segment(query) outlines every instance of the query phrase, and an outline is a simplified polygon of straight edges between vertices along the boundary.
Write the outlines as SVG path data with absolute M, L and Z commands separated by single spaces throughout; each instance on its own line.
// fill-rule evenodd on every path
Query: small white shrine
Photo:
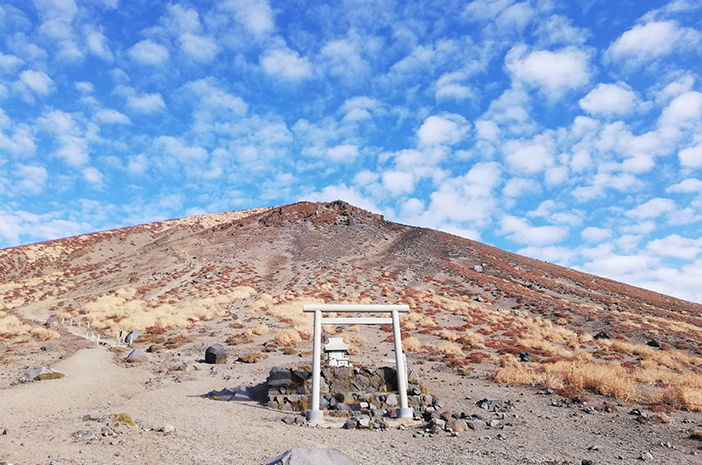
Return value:
M 336 367 L 349 366 L 348 349 L 349 345 L 344 343 L 342 338 L 329 338 L 329 342 L 325 345 L 324 350 L 327 355 L 327 361 L 330 366 Z

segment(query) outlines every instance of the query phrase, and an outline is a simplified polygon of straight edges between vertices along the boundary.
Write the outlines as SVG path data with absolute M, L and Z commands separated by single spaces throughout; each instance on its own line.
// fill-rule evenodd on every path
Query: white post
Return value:
M 321 310 L 315 310 L 314 315 L 313 359 L 313 380 L 311 410 L 308 411 L 306 416 L 308 420 L 312 420 L 323 421 L 323 411 L 320 410 L 320 383 L 321 353 L 321 331 L 322 314 Z
M 61 324 L 63 327 L 64 323 L 64 318 L 62 318 L 61 320 Z
M 399 418 L 413 418 L 414 413 L 413 409 L 408 407 L 407 390 L 407 374 L 402 350 L 401 331 L 400 329 L 399 314 L 397 310 L 392 311 L 394 345 L 395 349 L 397 383 L 400 400 L 400 407 L 397 412 Z
M 99 345 L 100 341 L 100 336 L 98 333 L 96 340 L 96 344 Z

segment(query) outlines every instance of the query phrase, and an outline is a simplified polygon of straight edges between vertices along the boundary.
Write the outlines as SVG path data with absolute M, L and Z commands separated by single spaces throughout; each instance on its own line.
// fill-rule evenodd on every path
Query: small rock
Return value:
M 596 339 L 612 339 L 612 336 L 608 333 L 604 331 L 600 331 L 593 337 Z
M 639 458 L 641 460 L 653 460 L 653 455 L 649 452 L 642 452 Z
M 175 430 L 174 426 L 170 425 L 165 425 L 161 427 L 157 430 L 160 432 L 167 434 L 174 432 Z
M 533 360 L 533 355 L 526 351 L 524 351 L 519 354 L 519 358 L 520 362 L 532 362 Z
M 50 316 L 46 321 L 44 325 L 47 326 L 53 326 L 58 325 L 59 321 L 58 320 L 55 316 Z
M 659 341 L 655 339 L 652 339 L 648 341 L 647 342 L 646 344 L 651 347 L 658 348 L 662 347 Z
M 356 429 L 358 426 L 357 420 L 353 419 L 349 419 L 344 423 L 343 428 L 346 429 Z
M 289 425 L 291 425 L 294 423 L 295 419 L 295 417 L 289 415 L 287 416 L 286 416 L 281 420 L 285 423 Z

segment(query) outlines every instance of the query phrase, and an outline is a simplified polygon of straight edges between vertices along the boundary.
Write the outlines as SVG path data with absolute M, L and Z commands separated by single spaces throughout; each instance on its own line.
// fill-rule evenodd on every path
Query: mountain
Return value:
M 497 382 L 546 382 L 550 370 L 552 379 L 563 363 L 579 366 L 583 373 L 615 367 L 623 372 L 607 375 L 628 383 L 628 398 L 645 395 L 693 409 L 702 402 L 698 388 L 702 364 L 698 342 L 702 336 L 702 306 L 650 291 L 521 256 L 443 232 L 395 223 L 341 201 L 326 203 L 308 203 L 183 218 L 0 250 L 0 335 L 6 345 L 32 344 L 32 339 L 61 339 L 62 332 L 42 325 L 50 317 L 87 324 L 103 337 L 115 337 L 119 331 L 140 330 L 146 337 L 196 328 L 201 322 L 225 318 L 229 313 L 250 314 L 281 331 L 292 330 L 304 341 L 311 337 L 310 319 L 299 311 L 303 302 L 366 303 L 409 303 L 413 313 L 403 319 L 403 340 L 413 356 L 444 360 L 449 366 L 466 371 L 486 369 Z M 557 387 L 575 385 L 611 394 L 603 381 L 592 385 L 564 375 L 550 382 Z M 527 374 L 515 357 L 527 351 L 532 360 Z M 674 375 L 687 376 L 673 393 L 668 379 Z

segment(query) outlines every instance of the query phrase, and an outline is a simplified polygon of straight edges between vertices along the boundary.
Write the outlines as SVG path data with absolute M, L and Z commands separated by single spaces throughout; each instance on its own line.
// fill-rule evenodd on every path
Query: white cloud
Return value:
M 143 40 L 133 46 L 129 51 L 130 57 L 141 64 L 148 65 L 160 65 L 166 62 L 170 56 L 167 48 L 150 40 L 146 40 Z
M 185 88 L 199 97 L 201 104 L 209 108 L 224 108 L 230 110 L 236 114 L 243 115 L 247 112 L 248 105 L 239 97 L 231 94 L 218 87 L 215 83 L 208 79 L 201 79 L 196 81 L 192 81 L 186 84 Z
M 193 60 L 200 63 L 208 63 L 212 61 L 218 52 L 218 47 L 215 41 L 211 38 L 206 36 L 201 36 L 187 33 L 180 36 L 180 44 L 181 50 Z
M 13 55 L 7 55 L 0 52 L 0 69 L 7 73 L 14 72 L 24 61 L 17 57 Z
M 85 94 L 89 94 L 94 92 L 94 87 L 92 83 L 84 81 L 80 81 L 75 83 L 75 88 L 81 92 Z
M 581 233 L 583 239 L 588 242 L 600 242 L 612 236 L 612 232 L 610 229 L 594 227 L 589 227 L 584 229 Z
M 129 157 L 127 168 L 130 173 L 135 174 L 140 174 L 145 172 L 148 168 L 149 164 L 147 158 L 142 154 L 137 155 Z
M 687 74 L 669 83 L 659 91 L 656 91 L 656 100 L 661 106 L 669 101 L 682 94 L 691 91 L 694 85 L 695 79 L 692 75 Z
M 500 133 L 500 129 L 496 123 L 492 121 L 479 120 L 475 122 L 475 126 L 477 134 L 479 138 L 491 141 L 496 141 Z
M 630 65 L 639 65 L 647 61 L 670 54 L 677 48 L 686 48 L 697 45 L 700 40 L 699 33 L 691 29 L 680 28 L 675 21 L 662 21 L 660 22 L 650 22 L 644 25 L 638 25 L 627 31 L 612 44 L 606 52 L 611 59 L 624 61 Z
M 702 93 L 691 91 L 682 94 L 675 98 L 671 102 L 662 112 L 658 122 L 663 129 L 676 130 L 682 128 L 688 128 L 699 122 L 702 117 Z
M 527 173 L 532 174 L 544 171 L 545 169 L 553 164 L 553 157 L 551 151 L 545 144 L 533 141 L 528 141 L 524 142 L 518 141 L 508 141 L 504 147 L 505 155 L 508 162 L 514 167 Z
M 348 162 L 354 160 L 358 154 L 358 146 L 349 144 L 344 144 L 331 148 L 327 150 L 327 154 L 329 158 L 335 161 L 344 161 Z
M 643 274 L 647 274 L 648 270 L 658 266 L 659 262 L 656 258 L 650 257 L 646 255 L 628 255 L 608 254 L 587 263 L 582 267 L 584 271 L 595 275 L 608 277 L 615 280 L 626 282 L 631 282 Z
M 442 75 L 437 81 L 436 84 L 435 98 L 438 100 L 445 99 L 452 99 L 460 101 L 471 98 L 474 96 L 471 88 L 460 83 L 468 77 L 463 72 L 453 72 Z
M 378 180 L 378 175 L 379 174 L 365 170 L 357 173 L 354 177 L 354 184 L 366 186 Z
M 205 161 L 208 157 L 208 151 L 200 147 L 189 147 L 179 140 L 173 137 L 167 136 L 161 136 L 156 139 L 156 142 L 162 144 L 167 154 L 171 155 L 180 162 L 184 164 L 190 164 Z
M 226 0 L 221 7 L 234 12 L 236 19 L 242 24 L 252 33 L 258 35 L 268 34 L 275 29 L 274 14 L 267 0 Z
M 129 118 L 125 115 L 115 110 L 111 109 L 102 109 L 95 113 L 95 118 L 99 123 L 114 124 L 128 125 L 132 123 Z
M 382 183 L 384 187 L 394 195 L 398 195 L 410 193 L 414 190 L 414 186 L 415 178 L 413 174 L 400 171 L 387 171 L 382 174 Z
M 39 95 L 45 96 L 55 91 L 53 81 L 46 73 L 30 70 L 24 70 L 20 75 L 20 81 L 35 93 Z
M 261 64 L 265 72 L 270 75 L 276 75 L 288 79 L 296 80 L 310 77 L 312 73 L 312 68 L 307 57 L 300 57 L 297 52 L 287 49 L 279 49 L 275 50 L 268 50 L 261 60 Z
M 530 84 L 538 86 L 550 97 L 559 97 L 564 91 L 578 88 L 588 83 L 590 78 L 589 63 L 590 56 L 585 52 L 574 47 L 568 47 L 557 52 L 553 52 L 544 50 L 527 53 L 527 47 L 522 44 L 511 49 L 506 55 L 505 64 L 515 79 Z
M 349 40 L 338 40 L 326 43 L 320 52 L 322 58 L 328 74 L 347 81 L 354 81 L 368 74 L 371 70 L 367 61 L 363 59 L 356 44 Z
M 518 197 L 526 193 L 532 192 L 536 192 L 540 191 L 541 187 L 539 183 L 535 181 L 530 179 L 518 178 L 512 178 L 506 182 L 505 186 L 503 190 L 503 194 L 508 197 Z
M 403 217 L 410 217 L 417 216 L 424 212 L 425 208 L 424 203 L 420 200 L 416 198 L 410 198 L 402 204 L 401 212 Z
M 33 155 L 36 150 L 36 146 L 34 142 L 34 137 L 29 127 L 23 124 L 14 126 L 14 132 L 11 136 L 6 134 L 1 130 L 12 126 L 10 118 L 4 112 L 0 107 L 0 149 L 4 150 L 14 155 L 21 156 L 26 156 Z M 0 165 L 2 162 L 2 158 L 0 158 Z
M 549 199 L 541 202 L 537 209 L 529 212 L 527 214 L 528 217 L 540 217 L 544 218 L 550 216 L 554 210 L 561 208 L 562 206 L 558 204 L 554 201 Z
M 109 47 L 107 37 L 101 32 L 87 26 L 84 31 L 86 44 L 91 53 L 107 61 L 111 62 L 114 58 L 114 57 Z
M 667 187 L 665 192 L 690 193 L 702 193 L 702 181 L 698 179 L 692 178 L 688 178 L 677 184 Z M 702 153 L 700 159 L 702 164 Z
M 601 83 L 584 97 L 580 100 L 579 104 L 584 110 L 593 115 L 618 116 L 628 115 L 635 107 L 637 99 L 636 94 L 626 86 L 621 84 L 603 84 Z
M 165 109 L 165 103 L 160 93 L 153 94 L 145 94 L 138 96 L 128 96 L 126 104 L 128 107 L 138 112 L 145 113 L 153 113 Z
M 568 235 L 569 231 L 568 227 L 556 226 L 543 226 L 535 227 L 531 226 L 523 219 L 512 216 L 505 216 L 501 221 L 501 227 L 499 233 L 507 236 L 507 238 L 513 241 L 526 244 L 530 246 L 540 246 L 547 245 L 559 242 Z
M 539 38 L 540 43 L 547 45 L 561 44 L 568 45 L 581 45 L 585 43 L 590 34 L 588 30 L 579 28 L 572 26 L 572 22 L 569 18 L 559 15 L 552 15 L 546 21 L 542 21 L 536 30 L 536 34 Z
M 640 220 L 646 219 L 655 218 L 664 213 L 675 211 L 676 207 L 674 202 L 670 199 L 656 198 L 640 205 L 633 209 L 626 212 L 626 216 Z
M 687 167 L 696 168 L 702 167 L 702 144 L 696 146 L 690 147 L 684 149 L 679 152 L 679 158 L 682 165 Z
M 424 146 L 428 145 L 441 144 L 452 145 L 461 141 L 465 136 L 470 128 L 470 125 L 464 117 L 456 114 L 443 114 L 440 116 L 431 116 L 427 118 L 417 132 L 419 144 Z
M 382 110 L 382 104 L 380 101 L 364 96 L 358 96 L 345 101 L 340 110 L 345 113 L 344 118 L 345 121 L 358 121 L 371 118 L 373 113 L 377 112 Z
M 87 131 L 83 131 L 71 114 L 63 112 L 59 110 L 46 112 L 37 120 L 39 127 L 48 132 L 54 134 L 59 145 L 55 155 L 62 159 L 71 166 L 81 166 L 88 162 L 89 158 L 88 150 L 89 146 L 89 139 L 95 137 L 96 127 L 92 128 L 88 126 Z
M 48 178 L 48 174 L 45 168 L 36 166 L 19 165 L 15 174 L 19 179 L 17 186 L 18 190 L 24 192 L 35 195 L 41 193 Z
M 564 247 L 557 246 L 539 247 L 531 246 L 524 248 L 517 251 L 518 254 L 552 263 L 559 264 L 563 266 L 567 266 L 574 261 L 577 256 L 577 251 Z
M 83 178 L 88 182 L 96 186 L 102 186 L 103 182 L 103 176 L 100 171 L 93 167 L 88 167 L 83 170 Z
M 477 227 L 482 227 L 489 224 L 496 210 L 496 200 L 492 191 L 501 183 L 501 165 L 495 162 L 484 162 L 475 164 L 465 175 L 443 181 L 438 189 L 430 195 L 431 202 L 427 210 L 418 221 L 425 225 L 434 228 L 451 223 L 458 223 L 471 222 Z
M 690 260 L 694 260 L 702 251 L 702 239 L 695 240 L 682 237 L 676 234 L 674 234 L 664 238 L 651 241 L 647 244 L 646 248 L 660 256 L 664 256 Z

